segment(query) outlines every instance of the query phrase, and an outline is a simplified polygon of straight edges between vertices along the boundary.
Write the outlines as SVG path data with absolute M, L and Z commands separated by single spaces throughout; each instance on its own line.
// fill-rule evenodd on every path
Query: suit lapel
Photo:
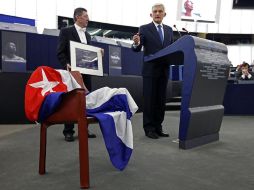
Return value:
M 75 41 L 82 43 L 81 42 L 81 41 L 78 34 L 76 29 L 74 25 L 72 28 L 72 35 Z
M 165 45 L 165 41 L 166 42 L 170 41 L 170 37 L 167 29 L 165 26 L 166 25 L 163 25 L 164 35 L 163 47 Z
M 87 40 L 87 44 L 90 44 L 91 39 L 87 31 L 86 30 L 85 35 Z
M 160 43 L 161 45 L 161 42 L 160 37 L 155 25 L 153 24 L 155 23 L 151 23 L 149 27 L 151 31 L 152 32 L 154 37 L 156 38 L 156 42 Z

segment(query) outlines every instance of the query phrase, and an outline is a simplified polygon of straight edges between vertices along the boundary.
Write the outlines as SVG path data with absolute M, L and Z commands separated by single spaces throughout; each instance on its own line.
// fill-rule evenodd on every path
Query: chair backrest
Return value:
M 81 73 L 78 71 L 70 71 L 70 72 L 75 79 L 82 88 L 86 90 L 85 91 L 87 94 L 89 92 L 84 83 L 83 80 Z
M 82 76 L 79 71 L 70 71 L 71 74 L 81 87 L 82 90 L 78 89 L 75 89 L 67 93 L 66 92 L 67 96 L 64 96 L 60 104 L 55 112 L 46 119 L 45 123 L 52 125 L 52 124 L 61 123 L 73 123 L 77 122 L 77 119 L 80 113 L 79 111 L 80 106 L 82 107 L 82 111 L 84 110 L 85 106 L 85 100 L 84 96 L 86 92 L 86 88 L 83 82 Z M 83 93 L 81 97 L 84 99 L 84 105 L 81 105 L 80 101 L 81 101 L 78 96 L 79 93 L 83 92 L 81 93 Z M 86 114 L 82 113 L 80 114 L 83 116 Z
M 75 80 L 78 82 L 79 86 L 80 84 L 83 89 L 85 86 L 83 82 L 82 76 L 81 75 L 79 71 L 70 71 L 70 72 L 75 79 Z

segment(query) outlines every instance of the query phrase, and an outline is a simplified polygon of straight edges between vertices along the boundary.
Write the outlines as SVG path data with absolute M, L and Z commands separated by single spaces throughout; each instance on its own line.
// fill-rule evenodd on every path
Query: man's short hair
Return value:
M 80 8 L 76 8 L 74 11 L 73 18 L 75 23 L 77 19 L 76 18 L 77 16 L 81 16 L 83 12 L 87 12 L 88 11 L 84 8 L 78 7 Z
M 165 8 L 164 4 L 160 3 L 157 3 L 153 5 L 152 8 L 152 12 L 154 8 L 159 6 L 163 8 L 163 9 L 165 13 Z
M 244 61 L 241 65 L 241 67 L 248 67 L 249 69 L 249 64 L 248 63 Z

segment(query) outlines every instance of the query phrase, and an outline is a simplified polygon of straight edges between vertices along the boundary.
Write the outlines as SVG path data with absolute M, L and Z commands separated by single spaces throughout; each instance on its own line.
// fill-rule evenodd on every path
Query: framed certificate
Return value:
M 71 70 L 74 71 L 78 71 L 83 74 L 102 76 L 103 76 L 102 56 L 101 48 L 96 47 L 80 43 L 76 42 L 70 41 L 70 45 L 71 65 Z

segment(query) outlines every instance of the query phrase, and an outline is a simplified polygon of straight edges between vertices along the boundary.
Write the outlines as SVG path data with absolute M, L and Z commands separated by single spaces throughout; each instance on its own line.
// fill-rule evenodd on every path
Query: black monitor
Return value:
M 233 9 L 254 9 L 254 1 L 252 0 L 233 0 Z

